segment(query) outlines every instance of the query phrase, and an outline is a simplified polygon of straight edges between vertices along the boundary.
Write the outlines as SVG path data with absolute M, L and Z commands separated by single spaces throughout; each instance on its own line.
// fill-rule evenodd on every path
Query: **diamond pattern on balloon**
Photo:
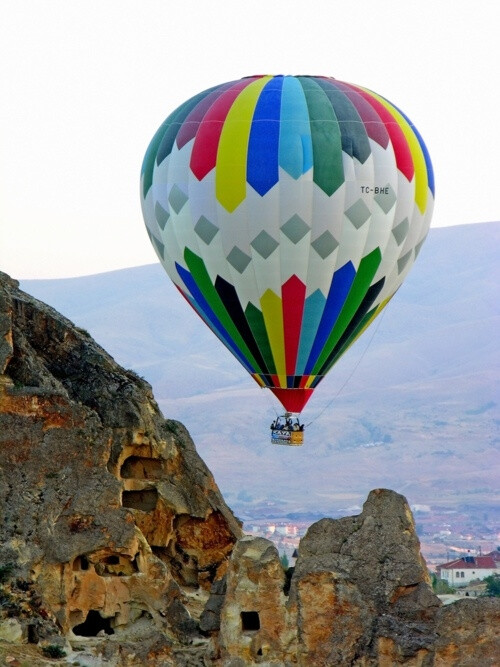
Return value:
M 392 229 L 392 233 L 395 239 L 398 246 L 401 246 L 407 236 L 409 229 L 409 221 L 407 217 L 406 217 L 397 225 Z
M 281 230 L 285 235 L 292 243 L 296 244 L 310 231 L 310 227 L 296 214 L 281 226 Z
M 189 198 L 187 196 L 175 183 L 170 192 L 168 200 L 170 205 L 176 213 L 179 213 Z
M 398 274 L 400 274 L 403 270 L 407 264 L 411 257 L 412 253 L 411 249 L 410 251 L 398 259 L 397 263 L 398 269 Z
M 156 202 L 155 207 L 155 217 L 160 228 L 164 230 L 169 218 L 170 218 L 170 213 L 163 208 L 159 202 Z
M 427 233 L 426 235 L 415 247 L 415 259 L 416 259 L 426 238 L 427 238 Z
M 165 248 L 163 243 L 160 241 L 147 229 L 147 232 L 149 236 L 150 240 L 158 255 L 163 259 L 165 258 L 164 252 Z
M 388 184 L 383 190 L 389 189 L 387 193 L 386 192 L 375 194 L 374 199 L 386 215 L 394 205 L 396 201 L 396 195 L 392 187 Z
M 278 242 L 263 229 L 254 239 L 250 244 L 255 251 L 265 259 L 267 259 L 278 246 Z
M 219 230 L 219 228 L 202 215 L 198 220 L 194 228 L 197 235 L 208 245 L 209 245 Z
M 366 222 L 370 217 L 371 214 L 369 209 L 365 203 L 362 199 L 358 199 L 350 208 L 345 211 L 345 214 L 347 217 L 356 228 L 356 229 L 360 229 Z
M 250 257 L 236 246 L 235 245 L 227 256 L 227 260 L 239 273 L 243 273 L 246 268 L 251 260 L 251 257 Z
M 332 235 L 329 231 L 325 231 L 314 241 L 311 244 L 313 248 L 318 254 L 322 259 L 326 259 L 339 245 L 336 239 Z

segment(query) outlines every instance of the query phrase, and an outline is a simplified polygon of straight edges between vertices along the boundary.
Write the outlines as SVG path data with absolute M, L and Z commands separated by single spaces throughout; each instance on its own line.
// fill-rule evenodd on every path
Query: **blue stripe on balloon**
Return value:
M 318 288 L 305 301 L 297 362 L 296 371 L 296 375 L 303 375 L 305 366 L 309 357 L 314 340 L 317 333 L 326 302 L 326 298 Z
M 253 369 L 237 347 L 227 331 L 214 312 L 198 287 L 189 271 L 185 269 L 176 262 L 175 264 L 178 274 L 192 295 L 191 299 L 184 293 L 195 310 L 200 315 L 207 325 L 233 353 L 247 370 L 251 374 L 255 373 L 255 369 Z
M 303 88 L 299 80 L 293 77 L 287 76 L 283 82 L 279 146 L 279 166 L 296 179 L 313 167 L 313 152 L 308 107 Z
M 307 375 L 311 373 L 314 366 L 325 345 L 343 306 L 348 294 L 356 274 L 355 268 L 350 261 L 334 273 L 325 306 L 315 339 L 304 372 Z
M 247 161 L 247 181 L 262 197 L 279 181 L 278 160 L 278 155 L 280 132 L 280 117 L 281 93 L 283 82 L 283 77 L 274 77 L 266 85 L 261 92 L 255 108 L 250 131 Z

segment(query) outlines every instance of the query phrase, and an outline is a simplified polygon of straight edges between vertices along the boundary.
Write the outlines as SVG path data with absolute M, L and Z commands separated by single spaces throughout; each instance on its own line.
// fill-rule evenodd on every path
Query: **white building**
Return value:
M 500 568 L 497 568 L 497 561 L 492 554 L 482 556 L 465 556 L 459 559 L 437 566 L 436 570 L 439 578 L 447 582 L 450 586 L 455 588 L 466 585 L 475 580 L 481 580 L 496 573 L 500 574 Z

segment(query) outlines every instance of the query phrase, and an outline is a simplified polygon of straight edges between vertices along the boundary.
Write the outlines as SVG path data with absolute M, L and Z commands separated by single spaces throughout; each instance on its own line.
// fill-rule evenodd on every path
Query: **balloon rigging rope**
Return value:
M 353 376 L 367 352 L 377 332 L 385 313 L 385 308 L 378 318 L 371 336 L 368 341 L 366 347 L 353 368 L 352 371 L 333 397 L 317 415 L 317 416 L 305 425 L 305 428 L 307 428 L 321 417 L 325 411 L 329 408 L 342 392 Z

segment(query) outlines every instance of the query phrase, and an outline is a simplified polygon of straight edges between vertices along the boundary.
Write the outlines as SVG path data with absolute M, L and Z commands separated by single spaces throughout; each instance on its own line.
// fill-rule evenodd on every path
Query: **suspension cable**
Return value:
M 308 427 L 320 418 L 325 411 L 330 407 L 344 389 L 353 376 L 368 350 L 377 332 L 386 310 L 384 309 L 377 319 L 378 320 L 370 338 L 369 339 L 366 347 L 353 368 L 351 372 L 333 397 L 316 416 L 315 418 L 305 425 L 305 429 Z

